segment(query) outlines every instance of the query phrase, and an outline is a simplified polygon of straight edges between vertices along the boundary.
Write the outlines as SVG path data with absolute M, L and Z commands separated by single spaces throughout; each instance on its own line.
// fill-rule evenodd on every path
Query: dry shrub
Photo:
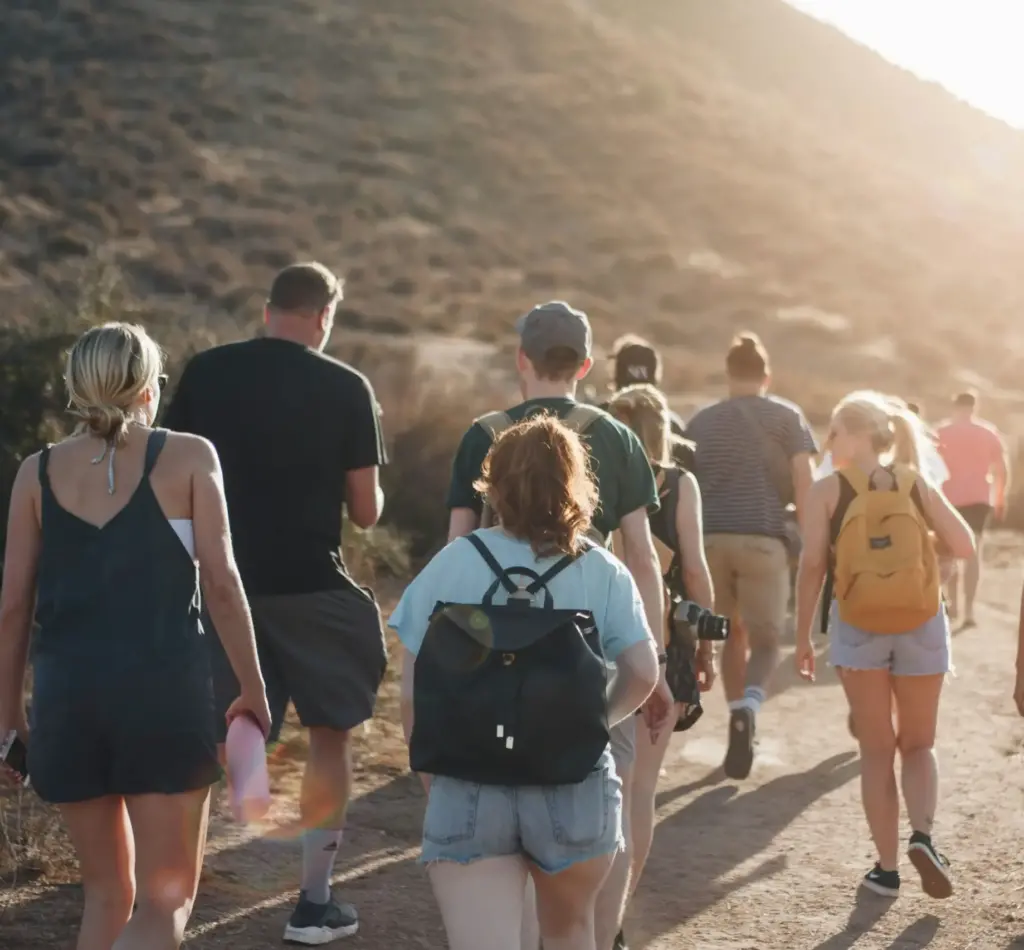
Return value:
M 453 459 L 461 439 L 475 417 L 487 411 L 508 406 L 518 400 L 515 393 L 498 382 L 499 377 L 490 372 L 491 361 L 477 365 L 438 366 L 425 364 L 413 346 L 381 340 L 340 347 L 339 354 L 371 379 L 381 406 L 390 462 L 380 473 L 386 500 L 381 527 L 363 535 L 360 542 L 367 544 L 382 530 L 393 530 L 393 537 L 404 539 L 408 554 L 417 561 L 429 556 L 446 543 L 448 516 L 446 503 Z
M 31 790 L 12 789 L 0 792 L 0 879 L 12 891 L 20 885 L 42 875 L 51 880 L 73 875 L 78 865 L 56 809 L 42 802 Z

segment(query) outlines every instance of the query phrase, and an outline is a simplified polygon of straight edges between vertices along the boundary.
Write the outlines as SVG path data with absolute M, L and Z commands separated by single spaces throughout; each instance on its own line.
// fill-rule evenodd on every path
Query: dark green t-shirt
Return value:
M 630 429 L 609 416 L 603 416 L 592 424 L 582 436 L 589 452 L 599 494 L 599 508 L 593 526 L 605 536 L 617 529 L 623 517 L 641 508 L 651 513 L 659 508 L 658 493 L 654 475 L 642 445 Z M 483 462 L 491 445 L 490 434 L 475 422 L 463 437 L 454 460 L 447 508 L 468 508 L 480 515 L 483 507 L 482 499 L 473 487 L 481 472 Z M 514 423 L 543 410 L 563 418 L 580 403 L 568 397 L 531 399 L 506 411 Z

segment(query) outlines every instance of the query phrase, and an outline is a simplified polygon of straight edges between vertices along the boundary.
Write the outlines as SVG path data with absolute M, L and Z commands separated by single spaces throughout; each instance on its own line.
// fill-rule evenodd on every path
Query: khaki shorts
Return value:
M 785 626 L 790 592 L 790 567 L 788 554 L 782 540 L 764 536 L 732 534 L 710 534 L 705 537 L 705 550 L 714 587 L 716 614 L 732 617 L 739 615 L 752 643 L 769 642 L 777 643 Z

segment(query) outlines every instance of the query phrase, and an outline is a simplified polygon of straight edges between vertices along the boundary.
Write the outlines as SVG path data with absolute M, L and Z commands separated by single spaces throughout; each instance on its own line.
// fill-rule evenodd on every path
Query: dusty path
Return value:
M 856 902 L 855 886 L 873 858 L 858 802 L 858 759 L 845 727 L 845 706 L 829 670 L 813 688 L 794 681 L 787 654 L 779 674 L 777 691 L 762 715 L 760 757 L 749 782 L 728 783 L 718 769 L 723 753 L 724 707 L 719 693 L 691 739 L 675 739 L 659 799 L 659 825 L 651 862 L 629 924 L 631 947 L 649 950 L 908 950 L 927 946 L 939 950 L 1005 950 L 1024 946 L 1024 869 L 1019 852 L 1024 826 L 1021 784 L 1023 726 L 1012 711 L 1013 628 L 1020 589 L 1022 542 L 998 537 L 989 547 L 979 628 L 956 638 L 957 677 L 947 688 L 941 727 L 943 795 L 935 837 L 954 863 L 958 890 L 953 899 L 940 904 L 923 896 L 907 864 L 903 896 L 894 904 L 875 897 Z M 364 929 L 356 939 L 338 944 L 356 950 L 445 946 L 439 919 L 422 870 L 414 862 L 423 800 L 417 784 L 395 766 L 395 728 L 382 721 L 367 740 L 370 761 L 362 768 L 343 859 L 339 863 L 340 891 L 361 908 Z M 189 946 L 193 950 L 277 948 L 298 872 L 298 847 L 288 837 L 247 839 L 222 822 L 216 827 Z M 40 950 L 63 946 L 80 910 L 78 889 L 73 885 L 9 892 L 7 912 L 0 922 L 0 948 Z M 287 798 L 292 773 L 282 766 L 278 785 Z

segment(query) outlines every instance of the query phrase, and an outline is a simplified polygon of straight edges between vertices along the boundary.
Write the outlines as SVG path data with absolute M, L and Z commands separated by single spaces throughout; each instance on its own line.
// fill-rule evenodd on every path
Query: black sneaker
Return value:
M 299 900 L 285 930 L 284 939 L 285 943 L 308 945 L 312 946 L 323 945 L 338 939 L 355 935 L 358 930 L 358 914 L 353 906 L 337 901 L 333 896 L 327 904 L 318 904 L 306 899 L 305 892 L 300 892 Z
M 746 779 L 749 775 L 753 764 L 754 750 L 755 718 L 751 709 L 741 708 L 731 712 L 730 718 L 728 747 L 724 763 L 724 772 L 729 779 Z
M 898 871 L 885 871 L 881 869 L 880 864 L 876 863 L 874 867 L 862 880 L 862 886 L 875 893 L 886 897 L 895 898 L 899 896 L 900 876 Z
M 936 851 L 929 836 L 919 832 L 913 832 L 908 849 L 908 856 L 920 875 L 922 888 L 928 896 L 937 899 L 944 899 L 952 896 L 953 888 L 948 859 Z
M 612 950 L 629 950 L 622 930 L 620 930 L 616 936 L 612 946 Z

